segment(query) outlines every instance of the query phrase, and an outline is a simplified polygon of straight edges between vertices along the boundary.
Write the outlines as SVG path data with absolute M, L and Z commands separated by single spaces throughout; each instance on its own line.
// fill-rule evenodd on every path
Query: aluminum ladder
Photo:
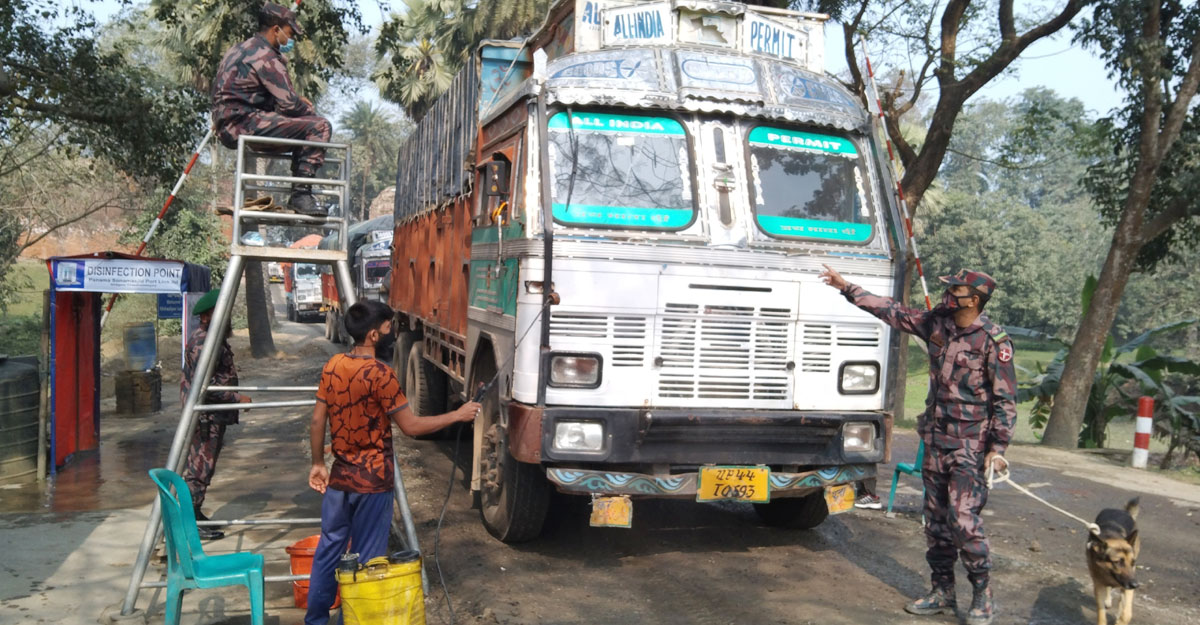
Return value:
M 332 265 L 340 294 L 347 307 L 356 301 L 349 269 L 347 216 L 350 212 L 350 145 L 340 143 L 328 143 L 244 135 L 238 138 L 234 194 L 231 255 L 210 324 L 211 328 L 223 328 L 231 319 L 232 309 L 247 260 L 297 262 Z M 209 386 L 223 332 L 208 332 L 194 377 L 204 383 L 194 383 L 186 399 L 165 466 L 182 475 L 186 458 L 185 453 L 197 424 L 199 412 L 288 408 L 315 405 L 315 398 L 242 404 L 203 404 L 202 399 L 208 391 L 218 391 L 316 394 L 317 386 Z M 144 579 L 151 555 L 162 536 L 160 502 L 155 497 L 120 613 L 109 616 L 113 623 L 145 618 L 143 613 L 135 608 L 140 589 L 166 587 L 166 581 L 148 581 Z M 247 192 L 278 194 L 289 193 L 291 184 L 311 184 L 315 197 L 336 199 L 336 209 L 327 217 L 282 213 L 242 210 Z M 241 239 L 247 227 L 257 230 L 258 224 L 304 226 L 339 232 L 337 249 L 308 249 L 247 245 Z M 318 147 L 330 152 L 345 154 L 340 158 L 326 158 L 326 164 L 336 166 L 336 177 L 313 179 L 245 172 L 246 167 L 264 158 L 266 162 L 290 160 L 290 153 L 274 152 L 289 148 Z M 398 459 L 394 457 L 394 497 L 402 518 L 402 528 L 394 528 L 408 549 L 420 550 L 415 528 L 403 483 Z M 200 521 L 198 525 L 222 527 L 245 525 L 295 525 L 320 526 L 321 518 L 252 519 Z M 265 576 L 264 582 L 288 582 L 308 579 L 308 575 Z M 427 575 L 422 567 L 422 583 L 428 595 Z

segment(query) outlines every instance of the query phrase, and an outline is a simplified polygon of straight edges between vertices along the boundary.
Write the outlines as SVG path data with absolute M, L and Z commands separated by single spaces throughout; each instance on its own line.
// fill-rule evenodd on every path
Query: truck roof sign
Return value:
M 648 2 L 644 0 L 563 0 L 551 15 L 562 15 L 561 6 L 574 3 L 574 14 L 556 25 L 558 29 L 571 28 L 574 32 L 555 36 L 559 41 L 549 42 L 545 47 L 551 59 L 574 52 L 585 52 L 634 46 L 667 46 L 680 45 L 723 48 L 746 54 L 779 60 L 819 73 L 823 73 L 824 15 L 706 0 L 681 0 Z

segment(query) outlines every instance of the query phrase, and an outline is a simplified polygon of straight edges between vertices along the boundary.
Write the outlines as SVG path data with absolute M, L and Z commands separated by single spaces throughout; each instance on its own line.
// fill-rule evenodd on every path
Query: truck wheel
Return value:
M 755 511 L 765 525 L 789 529 L 812 529 L 821 524 L 828 516 L 828 508 L 825 501 L 823 490 L 805 496 L 796 498 L 780 498 L 765 504 L 754 504 Z
M 445 405 L 445 378 L 441 371 L 423 357 L 423 343 L 415 340 L 409 350 L 405 367 L 404 392 L 416 416 L 435 416 L 443 413 Z
M 342 318 L 339 312 L 332 310 L 327 314 L 327 319 L 333 319 L 330 323 L 330 329 L 331 341 L 336 344 L 344 344 Z
M 406 382 L 408 356 L 415 342 L 418 335 L 416 332 L 407 332 L 403 331 L 398 333 L 393 353 L 393 360 L 392 365 L 398 380 Z
M 480 515 L 486 529 L 492 536 L 505 543 L 518 543 L 533 540 L 541 534 L 546 518 L 552 492 L 550 484 L 539 465 L 518 462 L 509 452 L 507 432 L 500 424 L 499 388 L 494 386 L 482 400 L 481 420 L 477 426 L 484 428 L 481 452 L 481 474 Z M 472 389 L 489 380 L 494 374 L 494 365 L 489 362 L 479 367 L 473 376 Z

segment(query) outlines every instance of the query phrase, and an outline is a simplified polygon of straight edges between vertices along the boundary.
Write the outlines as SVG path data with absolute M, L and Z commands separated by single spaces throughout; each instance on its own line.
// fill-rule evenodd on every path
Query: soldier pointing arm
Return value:
M 926 556 L 932 570 L 932 592 L 904 608 L 912 614 L 955 614 L 954 561 L 960 556 L 975 592 L 966 622 L 970 625 L 987 625 L 995 612 L 989 580 L 991 561 L 980 514 L 987 500 L 986 469 L 989 465 L 1008 466 L 1003 456 L 1011 439 L 1016 417 L 1015 398 L 1016 385 L 1012 343 L 1002 328 L 992 322 L 981 312 L 997 286 L 988 274 L 965 270 L 939 279 L 948 286 L 939 305 L 929 312 L 907 307 L 890 298 L 873 295 L 846 280 L 835 270 L 827 266 L 820 277 L 829 285 L 840 290 L 847 300 L 897 329 L 918 336 L 927 342 L 930 362 L 930 381 L 925 410 L 918 420 L 918 431 L 927 448 L 921 475 L 925 486 L 924 513 L 928 550 Z

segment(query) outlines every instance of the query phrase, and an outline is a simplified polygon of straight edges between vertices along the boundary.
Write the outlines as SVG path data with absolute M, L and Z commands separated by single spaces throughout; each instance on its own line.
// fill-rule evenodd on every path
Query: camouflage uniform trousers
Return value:
M 931 568 L 931 579 L 934 587 L 953 587 L 955 561 L 960 555 L 971 582 L 986 580 L 991 566 L 988 541 L 984 534 L 981 513 L 988 496 L 984 467 L 985 451 L 970 448 L 946 449 L 927 445 L 922 470 L 924 489 L 924 513 L 927 548 L 926 558 Z
M 218 138 L 228 149 L 236 149 L 238 136 L 243 135 L 261 136 L 321 142 L 329 142 L 332 130 L 329 121 L 317 115 L 290 117 L 278 113 L 265 111 L 254 111 L 236 122 L 218 125 Z M 307 147 L 295 149 L 289 146 L 254 146 L 257 151 L 280 154 L 292 153 L 292 174 L 304 177 L 314 177 L 324 162 L 325 156 L 323 149 Z
M 191 439 L 185 469 L 185 479 L 190 491 L 194 508 L 199 508 L 203 503 L 214 473 L 216 464 L 222 448 L 226 425 L 202 416 Z

